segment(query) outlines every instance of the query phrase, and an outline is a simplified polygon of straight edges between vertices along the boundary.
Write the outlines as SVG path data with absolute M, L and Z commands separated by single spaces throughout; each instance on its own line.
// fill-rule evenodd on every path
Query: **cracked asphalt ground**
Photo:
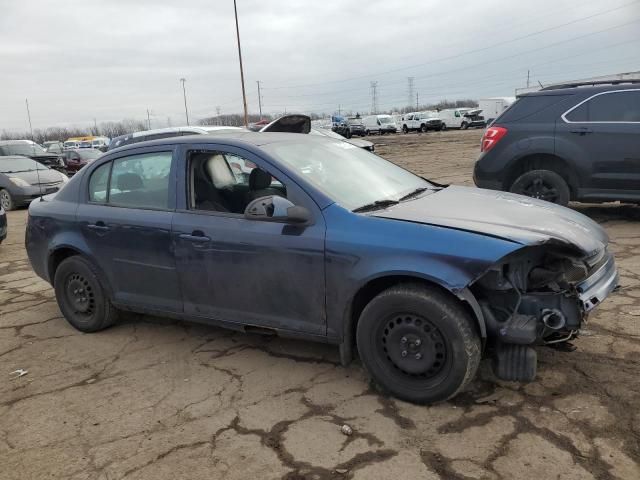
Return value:
M 574 207 L 599 221 L 609 231 L 621 274 L 622 289 L 595 311 L 573 354 L 541 348 L 538 379 L 527 386 L 496 381 L 485 363 L 469 390 L 452 401 L 431 407 L 416 406 L 379 395 L 368 383 L 358 361 L 343 369 L 334 347 L 233 333 L 208 326 L 143 317 L 127 317 L 112 329 L 96 334 L 82 334 L 72 329 L 60 315 L 50 286 L 32 274 L 23 245 L 26 209 L 9 213 L 9 237 L 0 249 L 0 479 L 270 479 L 437 479 L 497 478 L 508 479 L 640 479 L 640 207 L 614 205 Z M 481 132 L 469 131 L 375 137 L 380 153 L 422 175 L 447 183 L 471 184 L 471 172 Z M 22 367 L 29 374 L 12 380 L 9 373 Z M 353 427 L 353 436 L 344 436 L 339 429 L 345 423 Z

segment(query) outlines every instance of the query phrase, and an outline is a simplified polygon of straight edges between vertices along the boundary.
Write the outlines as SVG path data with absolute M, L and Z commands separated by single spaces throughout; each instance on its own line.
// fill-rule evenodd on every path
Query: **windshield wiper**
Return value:
M 417 188 L 411 192 L 399 198 L 399 201 L 402 201 L 407 200 L 424 192 L 430 189 L 426 187 L 420 187 L 418 188 Z
M 398 204 L 399 200 L 385 199 L 383 200 L 378 200 L 368 204 L 362 206 L 352 210 L 354 213 L 358 213 L 375 210 L 381 209 L 393 205 Z

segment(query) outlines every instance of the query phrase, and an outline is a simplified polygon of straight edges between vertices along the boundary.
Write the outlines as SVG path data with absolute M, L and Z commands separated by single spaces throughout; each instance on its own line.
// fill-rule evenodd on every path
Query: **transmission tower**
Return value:
M 372 114 L 376 114 L 378 109 L 378 103 L 377 90 L 378 82 L 373 80 L 370 84 L 371 90 L 371 102 L 372 100 L 371 108 L 371 112 Z
M 414 77 L 407 77 L 408 85 L 408 100 L 407 105 L 410 106 L 413 104 L 414 92 Z

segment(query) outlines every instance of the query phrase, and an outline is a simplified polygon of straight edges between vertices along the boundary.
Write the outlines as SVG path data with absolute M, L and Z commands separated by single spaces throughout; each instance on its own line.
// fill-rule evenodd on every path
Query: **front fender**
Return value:
M 352 308 L 355 297 L 374 282 L 387 278 L 415 279 L 435 284 L 450 292 L 468 303 L 475 313 L 473 295 L 465 291 L 470 284 L 503 257 L 522 247 L 522 244 L 503 239 L 461 230 L 353 214 L 333 205 L 324 211 L 327 224 L 327 262 L 326 275 L 327 335 L 339 343 L 345 341 L 352 329 L 353 313 Z

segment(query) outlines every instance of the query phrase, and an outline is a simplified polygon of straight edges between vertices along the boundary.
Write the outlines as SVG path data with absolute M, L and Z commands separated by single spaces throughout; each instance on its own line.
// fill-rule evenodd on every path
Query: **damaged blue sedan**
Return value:
M 618 275 L 605 231 L 590 219 L 569 209 L 508 193 L 432 183 L 371 153 L 337 139 L 288 133 L 239 132 L 162 139 L 114 149 L 79 172 L 58 192 L 31 203 L 25 242 L 33 270 L 53 285 L 59 307 L 70 324 L 84 332 L 95 332 L 114 324 L 120 311 L 131 311 L 211 324 L 247 332 L 295 337 L 338 345 L 343 364 L 357 354 L 375 383 L 396 397 L 419 404 L 451 399 L 474 378 L 481 358 L 492 357 L 495 375 L 510 381 L 532 381 L 536 374 L 536 347 L 564 344 L 576 338 L 586 317 L 617 287 Z

